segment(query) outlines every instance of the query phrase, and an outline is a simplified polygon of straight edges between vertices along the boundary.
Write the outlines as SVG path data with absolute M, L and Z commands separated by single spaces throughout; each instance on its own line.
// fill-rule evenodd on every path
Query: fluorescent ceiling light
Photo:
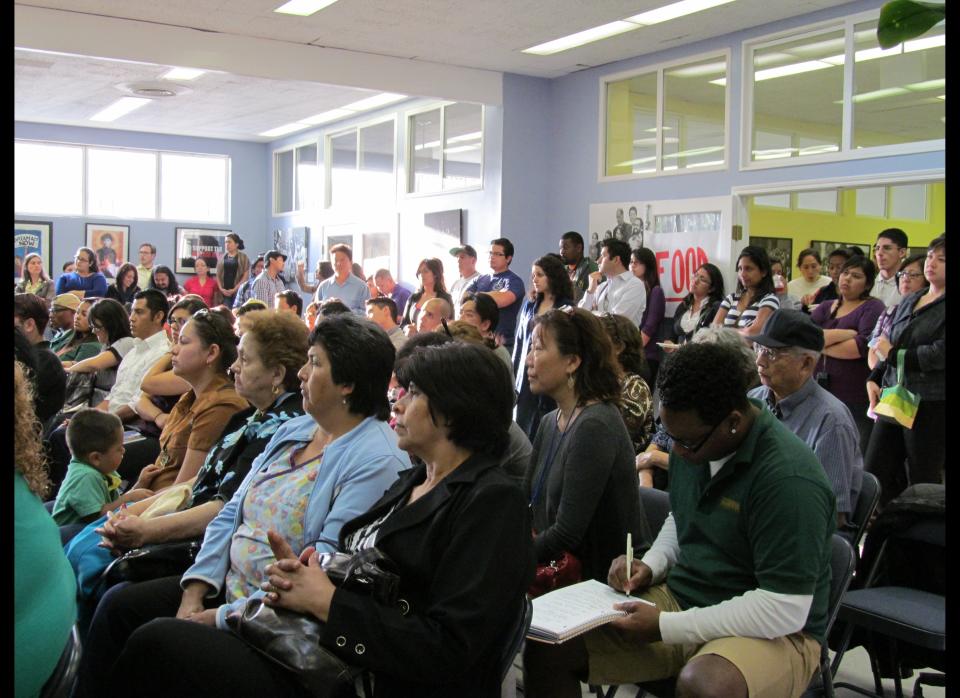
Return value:
M 702 167 L 721 166 L 725 164 L 723 160 L 717 161 L 710 161 L 695 163 L 691 163 L 686 166 L 688 170 L 689 169 Z
M 90 117 L 90 121 L 108 122 L 113 121 L 153 101 L 149 99 L 136 97 L 123 97 L 118 100 L 101 111 Z
M 303 119 L 299 122 L 308 125 L 318 125 L 353 115 L 356 112 L 343 108 L 337 108 L 320 113 Z
M 906 53 L 945 46 L 945 35 L 944 34 L 908 41 L 903 44 L 903 51 Z
M 698 12 L 731 2 L 734 0 L 680 0 L 680 1 L 652 10 L 626 18 L 627 22 L 633 22 L 644 26 L 660 23 Z
M 724 146 L 712 146 L 708 147 L 695 148 L 670 154 L 663 154 L 664 159 L 670 158 L 689 157 L 717 152 L 721 152 L 724 150 Z
M 467 141 L 478 140 L 482 137 L 482 132 L 478 131 L 476 132 L 472 132 L 456 136 L 449 137 L 447 140 L 448 143 L 467 142 Z
M 941 95 L 937 96 L 937 99 L 946 101 L 945 100 L 945 95 Z
M 188 81 L 193 80 L 204 74 L 206 70 L 179 67 L 175 67 L 161 75 L 160 79 L 173 80 L 181 80 Z
M 364 111 L 397 102 L 407 98 L 405 94 L 389 93 L 385 92 L 371 97 L 360 100 L 344 106 L 343 109 L 354 111 Z
M 908 90 L 901 87 L 894 87 L 892 88 L 885 88 L 854 95 L 852 98 L 853 103 L 860 103 L 873 101 L 906 94 L 910 94 Z M 834 101 L 835 104 L 843 104 L 842 100 Z
M 302 122 L 293 122 L 259 134 L 258 135 L 266 137 L 277 137 L 300 130 L 309 126 L 310 125 Z
M 638 24 L 625 21 L 616 21 L 592 28 L 534 46 L 523 50 L 524 53 L 543 56 L 550 55 L 640 28 Z
M 441 146 L 440 140 L 437 140 L 415 145 L 415 151 L 437 148 Z
M 907 89 L 913 91 L 922 91 L 939 89 L 945 87 L 945 79 L 935 79 L 932 80 L 908 84 L 904 86 Z
M 273 11 L 278 13 L 302 16 L 308 16 L 333 4 L 337 0 L 290 0 Z
M 467 152 L 472 151 L 479 150 L 480 146 L 479 144 L 469 145 L 457 146 L 452 148 L 448 148 L 444 149 L 444 153 L 449 154 Z
M 799 156 L 827 153 L 830 152 L 839 152 L 839 146 L 835 144 L 823 144 L 825 145 L 809 146 L 799 149 Z
M 726 70 L 726 62 L 712 62 L 693 66 L 669 70 L 665 70 L 665 75 L 673 77 L 700 77 L 704 76 L 724 73 Z

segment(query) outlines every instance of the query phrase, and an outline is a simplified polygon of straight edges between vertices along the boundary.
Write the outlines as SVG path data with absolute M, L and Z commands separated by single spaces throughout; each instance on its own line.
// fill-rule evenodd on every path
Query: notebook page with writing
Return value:
M 533 599 L 533 618 L 527 638 L 552 644 L 559 644 L 626 614 L 626 612 L 613 609 L 614 604 L 629 601 L 644 601 L 635 597 L 629 597 L 596 580 L 590 580 L 559 589 Z

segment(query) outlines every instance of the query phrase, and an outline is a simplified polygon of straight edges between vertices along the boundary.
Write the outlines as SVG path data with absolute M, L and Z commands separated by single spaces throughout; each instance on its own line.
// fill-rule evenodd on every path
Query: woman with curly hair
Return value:
M 517 423 L 532 441 L 536 434 L 541 417 L 557 407 L 549 396 L 531 394 L 526 367 L 526 361 L 532 339 L 534 320 L 554 308 L 574 305 L 573 287 L 566 269 L 558 256 L 549 254 L 536 260 L 532 267 L 530 289 L 519 312 L 512 362 L 515 387 L 518 394 L 514 415 Z
M 56 666 L 65 647 L 76 618 L 75 584 L 73 572 L 63 552 L 59 531 L 42 502 L 50 484 L 44 460 L 39 426 L 34 409 L 32 388 L 21 363 L 15 360 L 13 402 L 15 462 L 14 477 L 14 496 L 15 654 L 15 696 L 38 695 Z
M 599 317 L 613 345 L 616 358 L 622 373 L 621 382 L 622 389 L 620 411 L 634 447 L 634 454 L 642 453 L 647 447 L 654 429 L 653 416 L 653 401 L 650 387 L 643 377 L 646 371 L 645 354 L 640 331 L 629 319 L 621 315 L 607 313 Z

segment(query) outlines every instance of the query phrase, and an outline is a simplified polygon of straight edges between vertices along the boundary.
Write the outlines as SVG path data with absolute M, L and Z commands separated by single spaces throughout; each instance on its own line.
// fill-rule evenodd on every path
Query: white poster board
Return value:
M 591 204 L 589 216 L 590 233 L 585 252 L 596 260 L 603 238 L 616 237 L 625 241 L 634 249 L 639 246 L 649 247 L 657 257 L 660 280 L 667 303 L 666 316 L 671 318 L 676 307 L 690 289 L 690 277 L 702 263 L 709 262 L 718 266 L 723 274 L 727 293 L 735 287 L 735 277 L 731 236 L 732 217 L 732 197 L 726 196 L 679 200 Z

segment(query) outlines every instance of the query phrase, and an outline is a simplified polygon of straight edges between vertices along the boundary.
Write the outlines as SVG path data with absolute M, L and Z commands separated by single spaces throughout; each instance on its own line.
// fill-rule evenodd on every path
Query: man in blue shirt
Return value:
M 762 385 L 748 392 L 748 396 L 762 400 L 767 407 L 784 425 L 812 449 L 821 463 L 835 493 L 839 529 L 844 526 L 855 507 L 863 476 L 863 463 L 859 443 L 859 433 L 849 409 L 845 404 L 819 385 L 813 377 L 824 343 L 823 331 L 804 312 L 781 308 L 771 315 L 760 334 L 753 337 L 757 357 L 756 361 Z
M 331 262 L 334 268 L 335 274 L 320 284 L 316 292 L 316 300 L 320 302 L 332 298 L 336 298 L 343 302 L 356 315 L 365 316 L 366 312 L 365 303 L 370 297 L 370 292 L 365 281 L 352 273 L 352 251 L 350 246 L 345 244 L 337 244 L 330 249 Z
M 500 310 L 499 329 L 503 339 L 502 344 L 512 355 L 518 312 L 523 300 L 525 288 L 522 279 L 509 269 L 514 253 L 514 247 L 510 240 L 502 237 L 490 241 L 489 262 L 493 274 L 483 274 L 467 288 L 465 292 L 483 292 L 491 296 Z

